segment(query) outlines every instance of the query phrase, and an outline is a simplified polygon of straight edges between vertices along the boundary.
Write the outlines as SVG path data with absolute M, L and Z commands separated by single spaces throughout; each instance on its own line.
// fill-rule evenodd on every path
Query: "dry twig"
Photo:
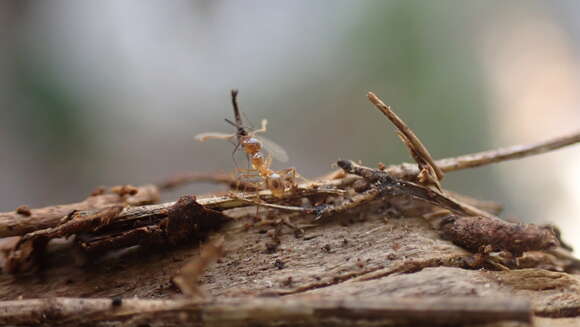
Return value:
M 183 173 L 156 184 L 160 191 L 164 191 L 173 189 L 189 183 L 204 182 L 228 185 L 231 189 L 239 189 L 247 191 L 255 191 L 255 185 L 240 180 L 232 174 L 222 173 L 200 173 L 190 172 L 188 173 Z
M 430 153 L 413 131 L 406 125 L 404 121 L 397 116 L 384 102 L 373 93 L 369 91 L 368 96 L 369 100 L 393 123 L 398 130 L 398 134 L 403 142 L 408 148 L 413 158 L 418 163 L 419 171 L 418 180 L 423 184 L 436 186 L 439 189 L 441 189 L 439 181 L 443 178 L 444 174 L 435 163 Z
M 516 159 L 520 159 L 556 150 L 564 147 L 573 145 L 580 142 L 580 131 L 577 132 L 536 143 L 521 145 L 517 145 L 475 153 L 454 157 L 436 160 L 435 163 L 444 173 L 465 169 L 479 167 L 495 163 Z M 419 172 L 415 165 L 407 164 L 388 166 L 385 170 L 392 175 L 401 178 L 408 179 L 416 176 Z

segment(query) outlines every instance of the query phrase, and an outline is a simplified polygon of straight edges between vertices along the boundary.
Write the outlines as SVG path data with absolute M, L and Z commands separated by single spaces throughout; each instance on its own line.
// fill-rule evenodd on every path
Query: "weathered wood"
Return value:
M 529 324 L 532 318 L 528 301 L 521 299 L 509 299 L 460 297 L 402 298 L 376 297 L 372 299 L 358 298 L 340 299 L 300 298 L 266 299 L 262 298 L 226 300 L 219 302 L 197 302 L 184 300 L 98 299 L 58 298 L 0 302 L 0 324 L 25 325 L 65 325 L 76 326 L 87 325 L 94 326 L 109 325 L 114 322 L 123 322 L 123 326 L 140 326 L 148 324 L 209 326 L 277 326 L 281 325 L 304 326 L 338 325 L 343 326 L 409 326 L 426 325 L 433 326 L 472 325 L 497 322 L 517 322 Z
M 202 289 L 206 296 L 206 302 L 217 308 L 228 305 L 226 300 L 232 298 L 251 307 L 260 297 L 269 296 L 268 302 L 294 299 L 300 303 L 309 299 L 340 299 L 353 304 L 359 299 L 372 303 L 387 298 L 405 303 L 405 299 L 444 298 L 449 299 L 471 297 L 475 299 L 494 297 L 516 305 L 519 297 L 529 301 L 533 315 L 543 317 L 574 317 L 580 315 L 580 279 L 575 275 L 546 269 L 557 270 L 568 269 L 567 264 L 549 254 L 538 252 L 527 252 L 520 260 L 526 269 L 507 271 L 500 271 L 472 269 L 468 264 L 472 254 L 441 238 L 422 218 L 406 217 L 418 204 L 408 199 L 395 199 L 390 202 L 376 202 L 362 210 L 350 211 L 343 215 L 324 218 L 312 227 L 312 218 L 291 216 L 294 224 L 305 227 L 305 235 L 296 238 L 292 229 L 282 229 L 276 237 L 278 215 L 272 220 L 257 224 L 249 214 L 256 211 L 250 208 L 239 208 L 228 213 L 239 218 L 227 231 L 224 247 L 225 256 L 207 270 L 201 278 Z M 61 297 L 112 298 L 170 299 L 180 294 L 171 281 L 188 261 L 199 254 L 198 243 L 175 248 L 159 249 L 141 248 L 111 257 L 105 257 L 83 267 L 74 266 L 72 257 L 65 251 L 66 245 L 54 244 L 46 270 L 40 273 L 16 276 L 0 275 L 0 300 Z M 171 313 L 154 315 L 168 325 L 180 316 L 170 309 Z M 87 314 L 81 321 L 71 320 L 71 326 L 83 322 L 93 325 L 98 320 Z M 149 321 L 125 316 L 122 320 L 130 326 L 135 322 Z M 239 315 L 231 323 L 248 324 L 247 320 Z M 261 211 L 263 218 L 275 212 Z M 104 306 L 111 304 L 110 300 L 95 300 L 102 301 Z M 409 305 L 406 310 L 412 310 L 413 306 Z
M 208 326 L 318 326 L 322 325 L 397 326 L 437 325 L 513 327 L 518 326 L 558 326 L 580 325 L 580 283 L 578 262 L 562 246 L 551 252 L 540 251 L 557 241 L 545 240 L 540 231 L 555 237 L 551 230 L 518 230 L 516 225 L 503 224 L 504 235 L 517 234 L 517 240 L 528 238 L 528 232 L 534 232 L 534 244 L 514 247 L 513 240 L 492 244 L 494 233 L 466 232 L 462 229 L 442 230 L 448 234 L 458 233 L 469 238 L 459 242 L 457 237 L 453 240 L 463 248 L 443 239 L 423 217 L 437 217 L 431 204 L 463 214 L 476 214 L 495 220 L 500 219 L 478 209 L 483 203 L 431 192 L 423 186 L 401 180 L 400 185 L 415 192 L 406 192 L 411 198 L 394 191 L 385 199 L 383 190 L 370 194 L 373 181 L 343 174 L 332 174 L 336 179 L 319 184 L 310 184 L 296 190 L 294 201 L 311 194 L 315 204 L 327 205 L 323 192 L 345 193 L 335 188 L 359 181 L 363 182 L 353 187 L 360 194 L 340 203 L 352 203 L 314 222 L 306 209 L 297 214 L 263 210 L 258 220 L 245 208 L 248 198 L 210 196 L 198 204 L 227 212 L 237 220 L 226 228 L 212 252 L 200 253 L 199 237 L 183 243 L 169 237 L 169 242 L 119 242 L 123 245 L 141 245 L 101 257 L 86 251 L 84 266 L 75 265 L 73 242 L 48 238 L 73 235 L 82 237 L 81 224 L 104 220 L 103 234 L 74 242 L 103 249 L 116 249 L 102 242 L 110 229 L 140 232 L 142 228 L 158 227 L 157 236 L 168 230 L 181 241 L 197 226 L 182 223 L 192 212 L 172 203 L 151 206 L 125 207 L 137 189 L 129 186 L 114 188 L 116 199 L 100 193 L 81 203 L 31 210 L 23 205 L 13 212 L 0 215 L 0 236 L 21 235 L 39 230 L 41 243 L 27 248 L 48 249 L 44 270 L 18 275 L 0 276 L 0 324 L 32 325 L 91 326 L 193 325 Z M 394 119 L 414 157 L 436 185 L 444 172 L 482 165 L 548 151 L 580 141 L 580 133 L 533 145 L 503 149 L 434 162 L 416 137 L 406 131 L 404 123 Z M 497 250 L 510 250 L 520 257 L 509 264 L 510 269 L 492 260 L 476 260 L 470 251 L 481 247 Z M 403 165 L 380 168 L 394 177 L 429 184 L 419 173 L 416 165 Z M 87 210 L 79 213 L 80 220 L 51 229 L 73 210 Z M 172 283 L 175 277 L 190 296 L 186 299 Z M 94 209 L 108 208 L 116 214 L 96 215 Z M 451 227 L 461 227 L 456 222 L 469 222 L 465 220 L 445 221 Z M 141 234 L 131 234 L 124 241 L 139 239 Z M 169 182 L 170 187 L 194 178 Z M 192 295 L 206 297 L 195 301 Z M 194 285 L 199 280 L 203 290 Z M 230 183 L 229 178 L 216 181 Z

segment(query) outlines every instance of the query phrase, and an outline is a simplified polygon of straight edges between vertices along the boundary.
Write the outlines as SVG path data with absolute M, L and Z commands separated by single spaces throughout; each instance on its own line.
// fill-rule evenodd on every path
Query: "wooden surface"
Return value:
M 167 300 L 166 305 L 186 305 L 182 311 L 192 313 L 183 319 L 198 324 L 210 321 L 199 318 L 199 312 L 214 312 L 223 305 L 241 314 L 260 315 L 259 307 L 269 303 L 274 312 L 285 306 L 283 301 L 302 301 L 334 310 L 371 310 L 373 303 L 384 303 L 380 325 L 418 325 L 424 317 L 426 303 L 438 303 L 449 310 L 439 314 L 456 315 L 464 313 L 459 325 L 468 326 L 478 323 L 499 323 L 492 326 L 564 326 L 580 322 L 576 317 L 580 314 L 580 281 L 577 275 L 556 271 L 566 267 L 551 254 L 530 252 L 520 259 L 521 270 L 499 271 L 469 266 L 474 255 L 442 238 L 421 218 L 417 217 L 419 205 L 403 198 L 395 207 L 389 202 L 376 203 L 340 216 L 330 216 L 314 223 L 311 217 L 291 216 L 292 222 L 303 226 L 306 233 L 299 235 L 285 225 L 277 224 L 282 214 L 261 209 L 262 218 L 272 217 L 271 223 L 256 223 L 252 216 L 256 210 L 252 208 L 238 208 L 227 213 L 239 219 L 225 231 L 225 256 L 207 270 L 201 279 L 204 298 L 193 304 L 185 300 L 172 281 L 186 262 L 199 254 L 199 242 L 172 248 L 135 248 L 97 258 L 88 258 L 90 263 L 82 267 L 75 264 L 74 252 L 69 250 L 67 241 L 52 242 L 45 270 L 23 275 L 0 274 L 0 299 L 4 301 L 42 298 L 65 297 L 74 302 L 81 298 L 95 298 L 97 308 L 110 298 Z M 118 309 L 106 304 L 97 315 L 82 322 L 91 325 L 100 321 L 127 322 L 127 315 L 122 317 L 109 314 Z M 405 319 L 387 322 L 387 313 L 400 307 L 402 302 L 410 313 L 404 313 Z M 464 311 L 474 306 L 494 319 L 483 321 L 477 314 Z M 71 322 L 58 315 L 53 320 L 38 320 L 49 325 Z M 141 315 L 133 312 L 128 315 L 135 318 L 135 326 L 142 324 Z M 368 321 L 360 318 L 348 320 L 353 324 L 365 325 Z M 534 319 L 522 319 L 522 312 L 527 309 Z M 282 323 L 301 325 L 291 319 L 281 318 Z M 5 311 L 0 310 L 0 319 L 8 319 Z M 159 320 L 169 322 L 165 314 L 159 314 Z M 231 325 L 218 319 L 214 325 Z M 236 321 L 242 325 L 255 318 Z M 303 325 L 316 325 L 316 318 L 308 323 Z M 324 324 L 334 320 L 326 316 Z M 10 302 L 4 302 L 0 307 L 4 309 Z M 498 302 L 502 310 L 495 312 Z M 5 322 L 18 322 L 14 318 Z

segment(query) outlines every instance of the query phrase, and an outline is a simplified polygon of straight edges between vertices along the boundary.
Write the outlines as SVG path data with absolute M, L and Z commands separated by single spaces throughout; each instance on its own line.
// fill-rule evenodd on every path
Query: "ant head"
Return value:
M 237 129 L 237 134 L 243 136 L 248 135 L 247 128 L 242 125 L 237 124 L 226 118 L 227 119 L 224 119 L 227 123 L 233 126 Z

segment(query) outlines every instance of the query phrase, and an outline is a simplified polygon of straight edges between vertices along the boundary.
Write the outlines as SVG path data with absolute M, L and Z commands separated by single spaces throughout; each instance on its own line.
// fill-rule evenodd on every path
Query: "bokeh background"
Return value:
M 209 131 L 231 131 L 222 119 L 231 116 L 229 89 L 239 87 L 241 108 L 256 125 L 262 117 L 270 119 L 269 137 L 284 146 L 290 155 L 290 163 L 305 176 L 314 177 L 326 173 L 337 158 L 355 159 L 369 165 L 410 161 L 408 154 L 382 115 L 367 102 L 366 91 L 373 90 L 395 109 L 421 137 L 436 159 L 520 143 L 531 143 L 580 129 L 580 1 L 492 1 L 478 2 L 450 1 L 197 1 L 0 1 L 0 211 L 9 211 L 24 203 L 33 207 L 83 200 L 97 185 L 140 184 L 155 182 L 183 171 L 233 170 L 232 145 L 225 142 L 194 143 L 193 134 Z M 567 239 L 580 248 L 580 146 L 537 157 L 447 175 L 444 184 L 447 188 L 506 205 L 504 216 L 534 222 L 552 222 L 561 226 Z M 180 193 L 210 191 L 217 186 L 195 185 L 165 196 L 172 199 Z

